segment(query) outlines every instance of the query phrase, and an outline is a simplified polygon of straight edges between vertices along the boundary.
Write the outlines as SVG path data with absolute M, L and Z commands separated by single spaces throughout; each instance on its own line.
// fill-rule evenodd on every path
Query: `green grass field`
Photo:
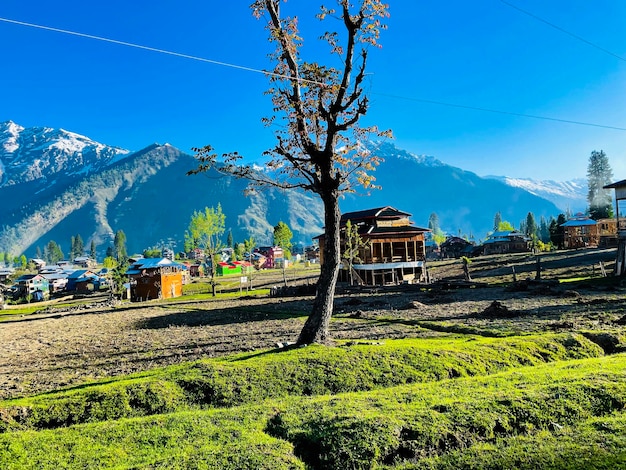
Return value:
M 339 343 L 335 347 L 313 346 L 303 348 L 260 351 L 178 365 L 0 403 L 0 468 L 265 468 L 269 469 L 296 468 L 336 469 L 351 468 L 455 469 L 460 468 L 624 468 L 626 461 L 626 354 L 606 355 L 600 346 L 581 335 L 566 333 L 499 338 L 453 335 L 441 338 Z

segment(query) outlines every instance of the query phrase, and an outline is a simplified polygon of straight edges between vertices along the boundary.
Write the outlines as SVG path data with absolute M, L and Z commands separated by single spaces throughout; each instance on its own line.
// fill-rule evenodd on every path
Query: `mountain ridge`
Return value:
M 280 221 L 286 222 L 294 233 L 294 243 L 308 245 L 312 238 L 323 231 L 323 209 L 318 197 L 312 194 L 268 188 L 244 198 L 245 181 L 221 174 L 216 170 L 188 177 L 188 171 L 197 167 L 197 159 L 168 144 L 152 144 L 137 152 L 106 146 L 74 133 L 48 128 L 25 129 L 10 121 L 0 124 L 0 168 L 4 168 L 5 184 L 0 184 L 0 200 L 7 201 L 0 209 L 0 252 L 33 253 L 36 246 L 43 247 L 50 240 L 65 243 L 76 234 L 89 241 L 93 239 L 102 253 L 112 243 L 115 230 L 123 230 L 127 237 L 129 252 L 139 252 L 150 246 L 166 246 L 180 250 L 184 240 L 184 232 L 194 211 L 221 204 L 226 217 L 226 225 L 237 242 L 252 236 L 259 244 L 271 243 L 273 227 Z M 416 225 L 427 226 L 430 213 L 437 213 L 442 229 L 452 235 L 462 234 L 477 239 L 491 230 L 495 213 L 500 212 L 503 218 L 516 225 L 531 211 L 537 216 L 556 216 L 560 211 L 554 204 L 525 190 L 448 165 L 432 156 L 418 155 L 396 147 L 390 142 L 371 143 L 372 150 L 384 160 L 374 174 L 382 189 L 372 191 L 366 198 L 355 194 L 346 195 L 340 202 L 342 212 L 389 205 L 412 213 Z M 29 161 L 35 168 L 27 169 Z

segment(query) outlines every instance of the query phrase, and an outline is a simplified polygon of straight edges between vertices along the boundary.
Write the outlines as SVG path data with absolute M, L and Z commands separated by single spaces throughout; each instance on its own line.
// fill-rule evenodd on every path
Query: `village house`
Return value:
M 38 270 L 46 266 L 46 262 L 42 259 L 38 258 L 33 258 L 28 262 L 34 264 L 36 269 Z
M 66 290 L 69 292 L 86 293 L 97 291 L 100 289 L 100 277 L 92 271 L 84 269 L 73 271 L 67 278 Z
M 67 285 L 67 279 L 69 274 L 61 270 L 47 273 L 39 273 L 48 280 L 50 294 L 54 294 L 65 290 Z
M 269 246 L 265 247 L 260 247 L 255 251 L 264 257 L 263 263 L 260 266 L 260 268 L 264 268 L 271 269 L 277 267 L 277 263 L 278 265 L 284 257 L 284 253 L 282 248 L 278 246 Z
M 582 213 L 578 212 L 566 222 L 560 225 L 564 230 L 564 248 L 569 249 L 574 249 L 588 247 L 597 247 L 599 243 L 599 236 L 598 225 L 595 220 L 591 219 Z
M 95 260 L 88 256 L 79 256 L 75 258 L 74 257 L 73 264 L 75 265 L 84 268 L 92 268 L 96 266 L 97 264 Z
M 381 285 L 418 282 L 424 279 L 426 274 L 425 255 L 425 234 L 429 229 L 414 226 L 409 219 L 411 214 L 401 211 L 389 206 L 347 213 L 341 215 L 341 253 L 345 251 L 345 228 L 349 219 L 353 226 L 358 226 L 359 237 L 367 244 L 359 250 L 358 260 L 353 263 L 353 273 L 359 283 L 367 285 Z M 323 264 L 324 236 L 318 237 L 320 249 L 320 263 Z M 340 272 L 341 280 L 349 280 L 349 274 L 346 269 Z
M 9 277 L 13 275 L 15 271 L 13 268 L 8 268 L 0 267 L 0 282 L 5 282 L 7 281 Z
M 184 279 L 183 274 L 185 267 L 181 264 L 172 261 L 166 258 L 142 258 L 135 261 L 128 269 L 125 274 L 129 276 L 130 280 L 131 296 L 131 301 L 139 301 L 155 299 L 164 299 L 178 297 L 182 295 L 182 287 Z
M 613 248 L 618 246 L 618 239 L 617 220 L 613 218 L 608 218 L 606 219 L 600 219 L 597 221 L 598 231 L 598 238 L 599 236 L 598 245 L 601 248 Z
M 494 231 L 483 243 L 483 254 L 487 255 L 492 254 L 517 253 L 530 251 L 530 238 L 521 232 L 514 230 L 509 231 Z
M 29 298 L 35 301 L 39 301 L 47 299 L 49 296 L 49 283 L 46 278 L 39 274 L 27 274 L 18 278 L 15 283 L 17 287 L 17 298 Z
M 466 255 L 471 254 L 471 249 L 474 245 L 470 242 L 460 237 L 454 236 L 450 236 L 439 246 L 441 258 L 459 258 Z M 468 248 L 470 249 L 468 254 Z

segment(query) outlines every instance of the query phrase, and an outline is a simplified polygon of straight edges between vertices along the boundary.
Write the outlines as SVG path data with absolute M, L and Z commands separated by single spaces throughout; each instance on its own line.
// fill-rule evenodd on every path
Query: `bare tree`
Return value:
M 251 187 L 270 186 L 285 188 L 300 188 L 318 194 L 323 203 L 325 214 L 325 228 L 322 266 L 312 311 L 299 336 L 298 343 L 326 342 L 329 338 L 328 328 L 333 309 L 334 296 L 340 262 L 340 219 L 339 198 L 343 193 L 355 191 L 355 187 L 374 188 L 372 172 L 381 160 L 363 144 L 371 138 L 391 137 L 391 131 L 381 131 L 376 126 L 364 127 L 358 123 L 368 110 L 368 100 L 363 89 L 369 47 L 378 47 L 379 34 L 384 27 L 381 21 L 388 16 L 388 6 L 380 0 L 337 0 L 336 10 L 321 6 L 317 18 L 321 21 L 336 20 L 339 31 L 325 32 L 321 38 L 330 48 L 330 58 L 337 67 L 301 59 L 302 45 L 296 17 L 281 16 L 281 0 L 256 0 L 251 6 L 255 17 L 267 20 L 268 39 L 276 46 L 270 57 L 275 67 L 268 74 L 271 86 L 267 93 L 272 97 L 274 115 L 262 120 L 266 125 L 279 124 L 275 133 L 277 144 L 264 153 L 270 173 L 258 173 L 249 165 L 242 165 L 240 155 L 236 152 L 222 155 L 221 170 L 250 180 Z M 210 145 L 195 150 L 200 165 L 192 173 L 204 171 L 214 166 L 218 158 Z

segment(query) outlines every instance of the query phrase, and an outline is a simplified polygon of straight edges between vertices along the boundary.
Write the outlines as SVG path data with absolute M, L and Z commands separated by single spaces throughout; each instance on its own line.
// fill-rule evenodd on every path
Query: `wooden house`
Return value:
M 564 230 L 564 248 L 569 249 L 574 249 L 588 247 L 597 247 L 599 243 L 599 236 L 598 225 L 595 220 L 591 219 L 582 213 L 578 212 L 566 222 L 560 225 Z
M 183 270 L 184 266 L 165 258 L 142 258 L 133 263 L 125 273 L 130 278 L 131 298 L 132 301 L 139 301 L 155 299 L 164 299 L 178 297 L 182 295 L 183 276 Z
M 615 269 L 615 274 L 619 276 L 626 276 L 626 180 L 622 180 L 604 187 L 605 189 L 615 189 L 615 222 L 617 237 L 617 255 Z
M 13 268 L 6 268 L 0 267 L 0 282 L 6 282 L 9 278 L 9 277 L 13 275 L 15 271 Z
M 79 270 L 75 270 L 67 276 L 67 280 L 65 289 L 69 292 L 90 292 L 99 289 L 100 283 L 100 277 L 91 271 L 86 269 L 81 269 Z
M 510 231 L 494 231 L 483 243 L 483 254 L 488 255 L 493 254 L 517 253 L 530 251 L 530 238 L 518 231 L 514 230 Z
M 454 236 L 450 236 L 439 246 L 441 257 L 444 258 L 459 258 L 465 255 L 468 247 L 473 247 L 472 243 L 460 237 Z
M 401 211 L 389 206 L 348 213 L 341 215 L 341 253 L 345 251 L 346 232 L 345 228 L 349 219 L 353 226 L 357 226 L 360 238 L 367 244 L 359 250 L 358 259 L 354 260 L 352 268 L 357 282 L 367 285 L 382 285 L 419 282 L 425 277 L 426 269 L 425 233 L 430 232 L 427 228 L 415 227 L 409 219 L 411 214 Z M 324 235 L 318 237 L 320 249 L 320 263 L 323 263 Z M 340 274 L 340 279 L 345 280 L 349 279 L 349 274 L 345 268 Z
M 33 300 L 43 300 L 49 297 L 49 283 L 46 278 L 39 274 L 27 274 L 29 275 L 24 275 L 18 278 L 15 283 L 17 286 L 17 294 L 18 298 L 22 297 L 27 298 L 30 296 Z
M 75 265 L 84 268 L 93 268 L 97 264 L 95 260 L 88 256 L 79 256 L 75 258 L 74 257 L 73 264 Z
M 598 239 L 599 237 L 598 246 L 601 248 L 613 248 L 618 246 L 618 239 L 617 220 L 613 218 L 608 218 L 606 219 L 600 219 L 597 221 L 598 231 Z

